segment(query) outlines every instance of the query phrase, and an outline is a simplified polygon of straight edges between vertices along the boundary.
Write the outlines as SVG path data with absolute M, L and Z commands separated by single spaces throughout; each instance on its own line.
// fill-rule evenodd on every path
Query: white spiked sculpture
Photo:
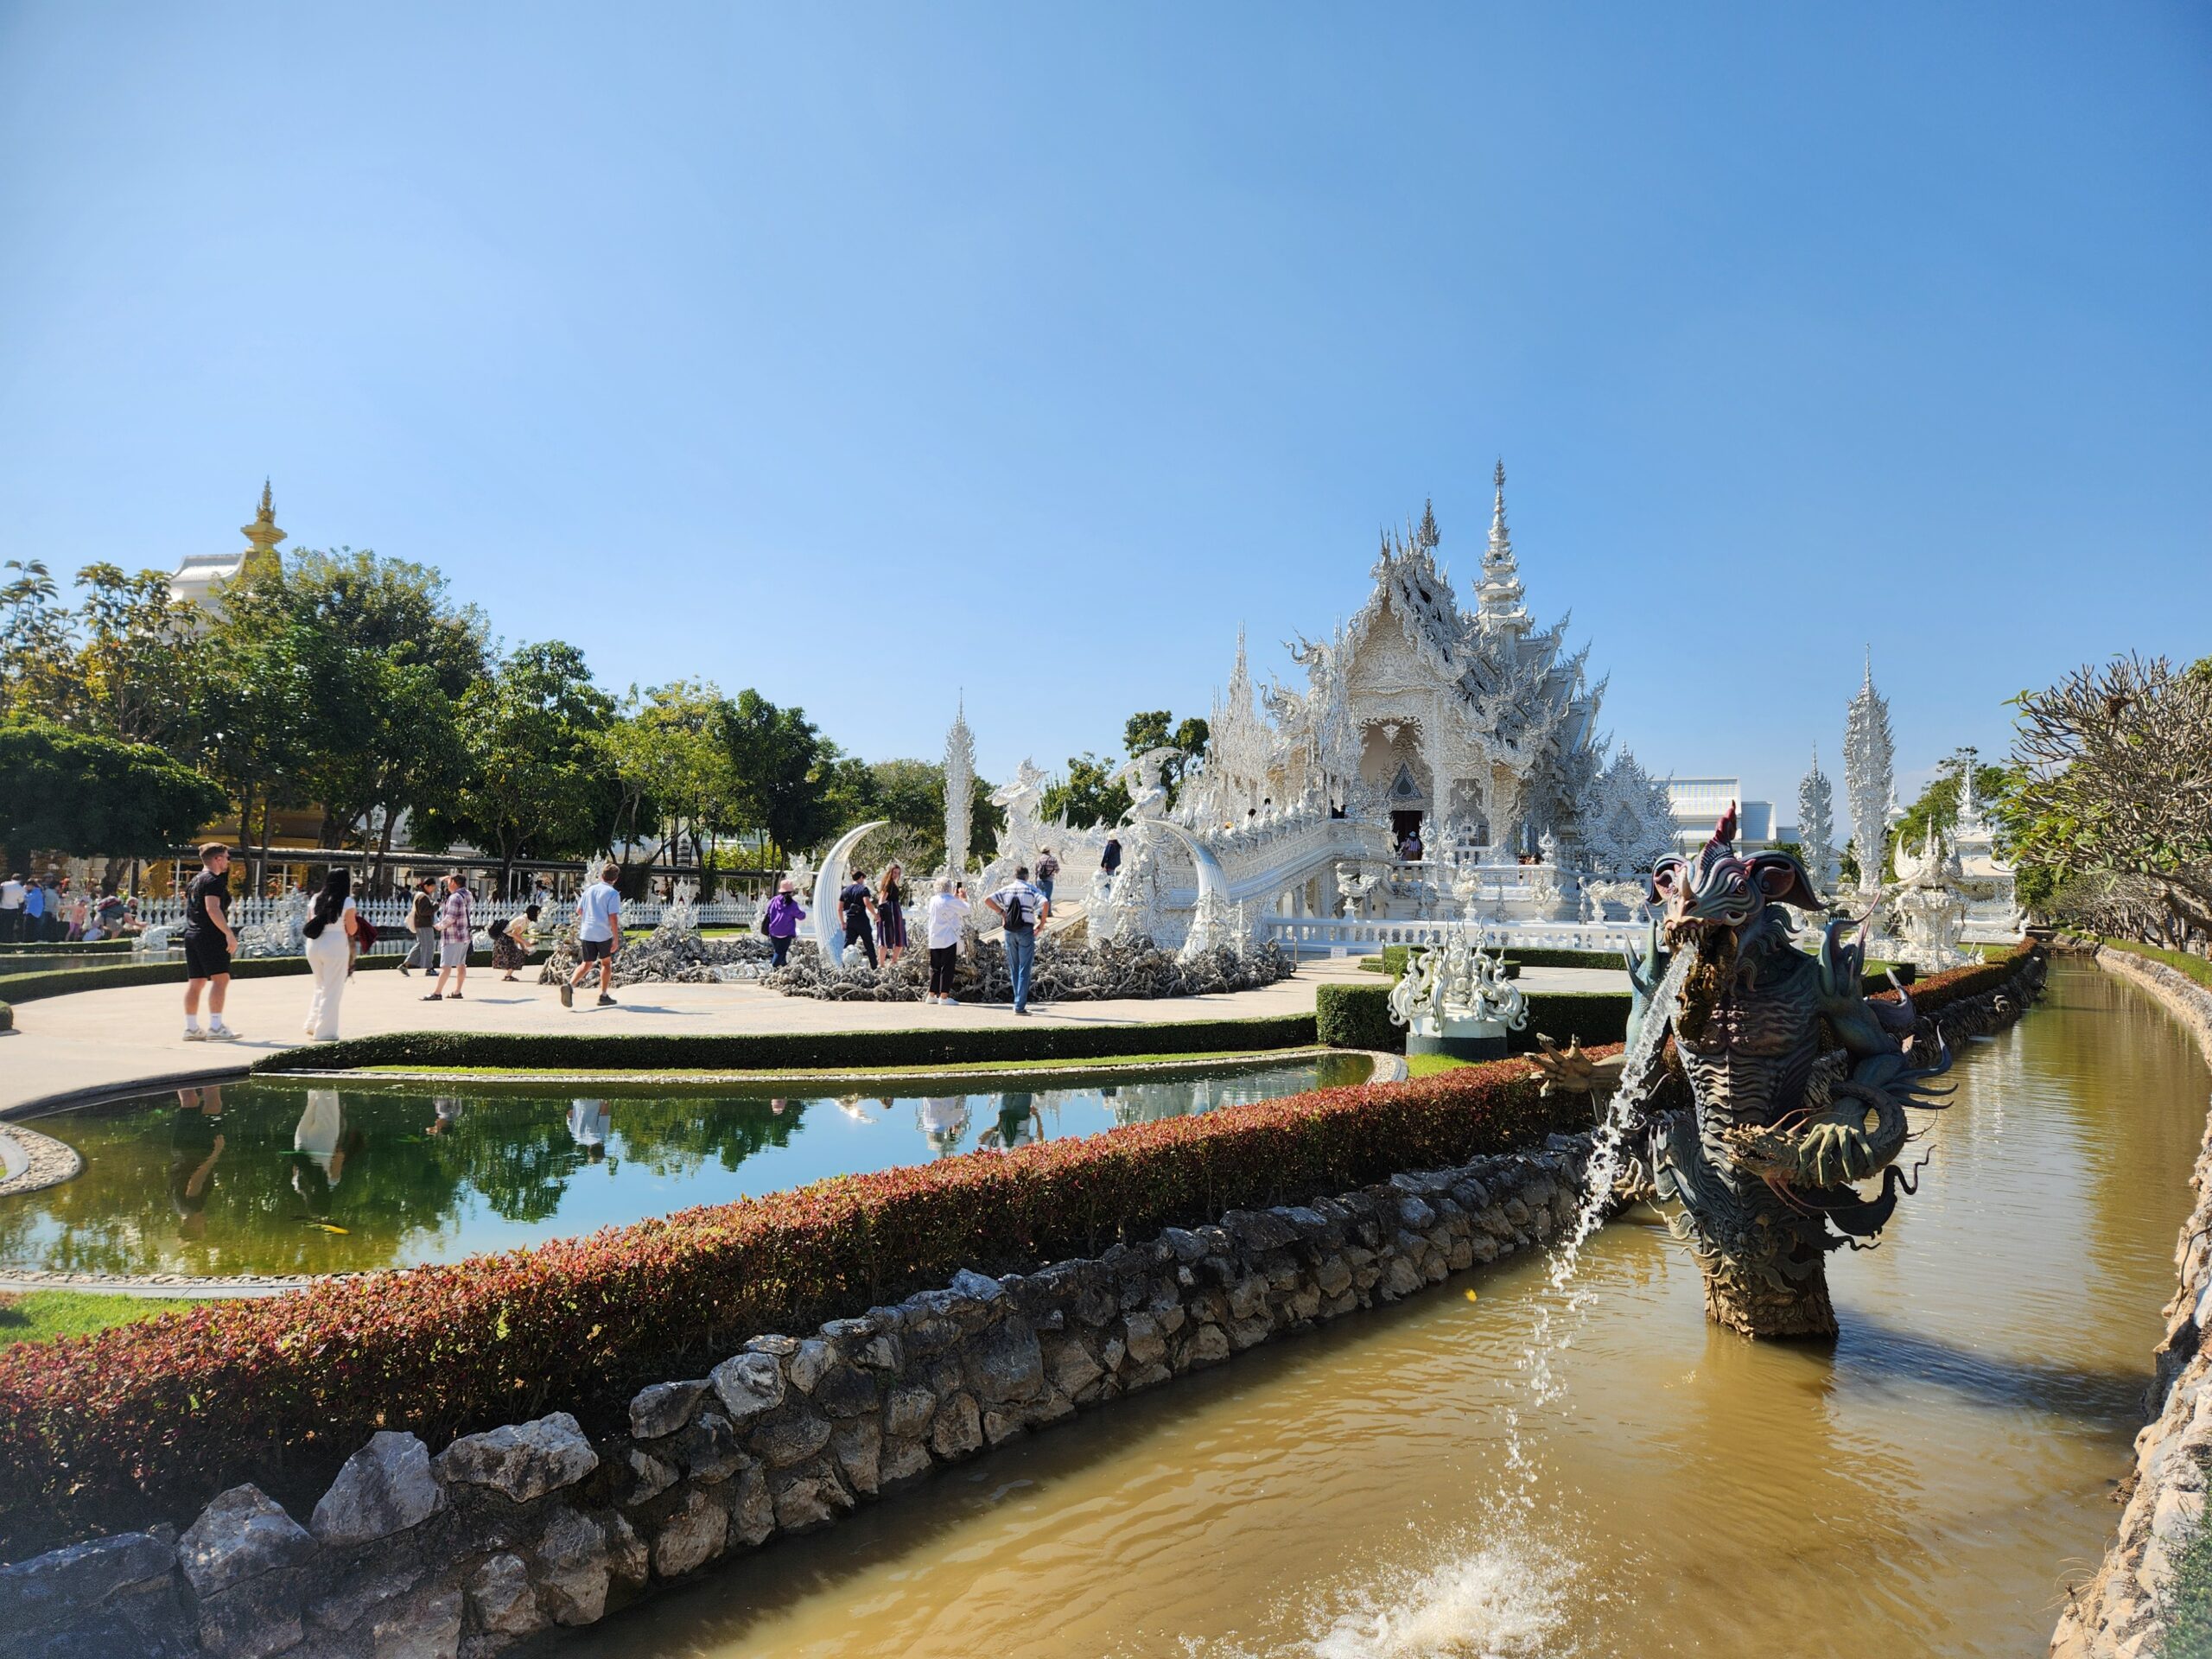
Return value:
M 1810 769 L 1801 780 L 1798 795 L 1800 856 L 1817 893 L 1825 895 L 1834 893 L 1838 875 L 1834 835 L 1832 784 L 1820 768 L 1815 745 Z
M 975 757 L 972 734 L 964 718 L 964 695 L 960 701 L 955 721 L 947 734 L 944 755 L 944 831 L 946 872 L 957 879 L 966 874 L 969 854 L 975 779 Z
M 1876 690 L 1872 677 L 1870 647 L 1862 686 L 1848 707 L 1845 741 L 1845 776 L 1851 823 L 1859 868 L 1859 892 L 1871 895 L 1882 888 L 1885 873 L 1884 846 L 1887 816 L 1893 791 L 1893 747 L 1886 701 Z

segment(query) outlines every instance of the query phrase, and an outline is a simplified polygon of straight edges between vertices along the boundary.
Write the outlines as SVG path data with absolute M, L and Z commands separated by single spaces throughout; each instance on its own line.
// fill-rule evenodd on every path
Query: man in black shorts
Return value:
M 188 977 L 185 1001 L 185 1041 L 235 1040 L 238 1034 L 225 1024 L 223 1014 L 230 977 L 231 957 L 237 948 L 237 937 L 228 920 L 230 849 L 219 842 L 209 842 L 200 849 L 203 868 L 188 889 L 182 936 Z M 203 1033 L 197 1014 L 203 987 L 207 988 L 211 1026 Z

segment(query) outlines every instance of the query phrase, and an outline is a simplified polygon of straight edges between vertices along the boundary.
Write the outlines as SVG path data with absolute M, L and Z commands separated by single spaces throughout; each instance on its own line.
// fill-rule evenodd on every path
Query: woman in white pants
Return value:
M 303 928 L 305 938 L 304 954 L 313 973 L 315 988 L 303 1032 L 315 1041 L 338 1041 L 340 1005 L 353 960 L 353 941 L 358 925 L 356 903 L 350 893 L 350 876 L 345 869 L 331 869 Z

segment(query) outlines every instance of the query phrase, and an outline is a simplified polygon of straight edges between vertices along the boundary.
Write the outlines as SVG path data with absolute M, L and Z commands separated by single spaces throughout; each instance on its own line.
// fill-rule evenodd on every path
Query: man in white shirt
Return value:
M 611 1116 L 603 1099 L 574 1099 L 569 1119 L 569 1127 L 573 1138 L 590 1163 L 602 1162 L 606 1156 L 606 1144 L 611 1123 Z
M 0 944 L 21 941 L 26 895 L 25 884 L 19 874 L 0 880 Z
M 1050 918 L 1050 900 L 1029 881 L 1029 868 L 1025 865 L 1016 867 L 1014 880 L 986 898 L 985 904 L 1002 921 L 1004 946 L 1013 983 L 1014 1012 L 1019 1016 L 1027 1016 L 1030 980 L 1034 961 L 1036 931 Z
M 599 880 L 585 888 L 576 901 L 580 960 L 570 979 L 561 986 L 560 997 L 564 1007 L 573 1007 L 575 989 L 597 963 L 600 976 L 599 1007 L 612 1006 L 615 1001 L 611 995 L 614 954 L 620 950 L 621 931 L 620 894 L 613 884 L 620 874 L 620 866 L 611 861 L 602 867 Z
M 963 883 L 956 883 L 950 876 L 938 877 L 926 914 L 930 969 L 928 1002 L 953 1007 L 957 1001 L 952 993 L 960 938 L 970 910 Z

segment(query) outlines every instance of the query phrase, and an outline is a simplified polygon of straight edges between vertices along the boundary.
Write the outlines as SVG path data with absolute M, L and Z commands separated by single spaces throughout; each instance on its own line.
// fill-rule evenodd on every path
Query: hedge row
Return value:
M 253 1063 L 255 1073 L 355 1069 L 371 1066 L 460 1067 L 562 1071 L 810 1070 L 1102 1058 L 1167 1052 L 1257 1052 L 1310 1046 L 1316 1041 L 1314 1017 L 1300 1014 L 1252 1019 L 1091 1027 L 1030 1026 L 976 1029 L 911 1029 L 868 1032 L 613 1035 L 426 1032 L 388 1033 L 270 1054 Z
M 1530 948 L 1509 944 L 1503 949 L 1506 960 L 1522 966 L 1624 970 L 1625 962 L 1622 952 Z M 1376 958 L 1363 958 L 1357 965 L 1365 971 L 1380 973 L 1394 980 L 1402 976 L 1412 945 L 1385 945 Z
M 1529 1017 L 1526 1027 L 1510 1038 L 1515 1052 L 1534 1049 L 1539 1033 L 1563 1046 L 1578 1039 L 1586 1047 L 1623 1040 L 1631 996 L 1624 991 L 1592 993 L 1526 992 Z M 1317 988 L 1316 1022 L 1319 1039 L 1332 1046 L 1402 1052 L 1406 1032 L 1389 1020 L 1387 987 L 1325 982 Z M 1921 1012 L 1930 1014 L 1952 1002 L 1996 988 L 2012 977 L 2033 947 L 2022 944 L 1984 963 L 1944 972 L 1913 983 L 1910 969 L 1899 970 L 1898 977 L 1911 983 L 1910 994 Z M 1892 1000 L 1898 995 L 1883 976 L 1868 974 L 1862 982 L 1865 995 Z
M 20 1002 L 79 992 L 165 983 L 184 984 L 189 977 L 185 963 L 179 960 L 56 969 L 21 974 L 0 973 L 0 999 Z M 308 974 L 310 970 L 304 957 L 247 958 L 232 962 L 230 976 L 237 980 Z M 355 963 L 357 970 L 397 968 L 405 958 L 404 952 L 361 956 Z M 471 968 L 489 967 L 492 959 L 489 951 L 475 950 L 469 957 Z M 531 953 L 527 960 L 541 963 L 548 954 L 542 950 Z
M 0 944 L 0 962 L 13 955 L 95 956 L 130 953 L 134 941 L 127 937 L 89 941 L 12 941 Z
M 1413 1082 L 1350 1087 L 874 1173 L 465 1262 L 333 1281 L 275 1300 L 222 1302 L 83 1338 L 21 1344 L 0 1351 L 0 1558 L 12 1559 L 91 1531 L 182 1520 L 216 1492 L 250 1478 L 303 1514 L 345 1459 L 378 1429 L 413 1430 L 435 1447 L 455 1435 L 570 1408 L 597 1433 L 619 1427 L 624 1402 L 645 1382 L 699 1375 L 756 1333 L 798 1331 L 945 1281 L 960 1268 L 1012 1271 L 1216 1218 L 1226 1210 L 1296 1202 L 1530 1144 L 1549 1131 L 1584 1126 L 1588 1103 L 1577 1096 L 1543 1096 L 1524 1063 L 1498 1062 Z
M 1533 1050 L 1539 1032 L 1563 1046 L 1578 1038 L 1586 1047 L 1623 1040 L 1631 998 L 1626 990 L 1617 992 L 1533 992 L 1524 994 L 1529 1017 L 1524 1030 L 1511 1034 L 1511 1046 L 1516 1052 Z M 1388 1007 L 1389 987 L 1326 982 L 1317 987 L 1316 1026 L 1319 1040 L 1334 1046 L 1403 1052 L 1407 1032 L 1389 1020 Z
M 2104 947 L 2160 963 L 2173 969 L 2209 988 L 2212 988 L 2212 961 L 2187 953 L 2171 950 L 2133 941 L 2107 938 L 2099 941 Z

